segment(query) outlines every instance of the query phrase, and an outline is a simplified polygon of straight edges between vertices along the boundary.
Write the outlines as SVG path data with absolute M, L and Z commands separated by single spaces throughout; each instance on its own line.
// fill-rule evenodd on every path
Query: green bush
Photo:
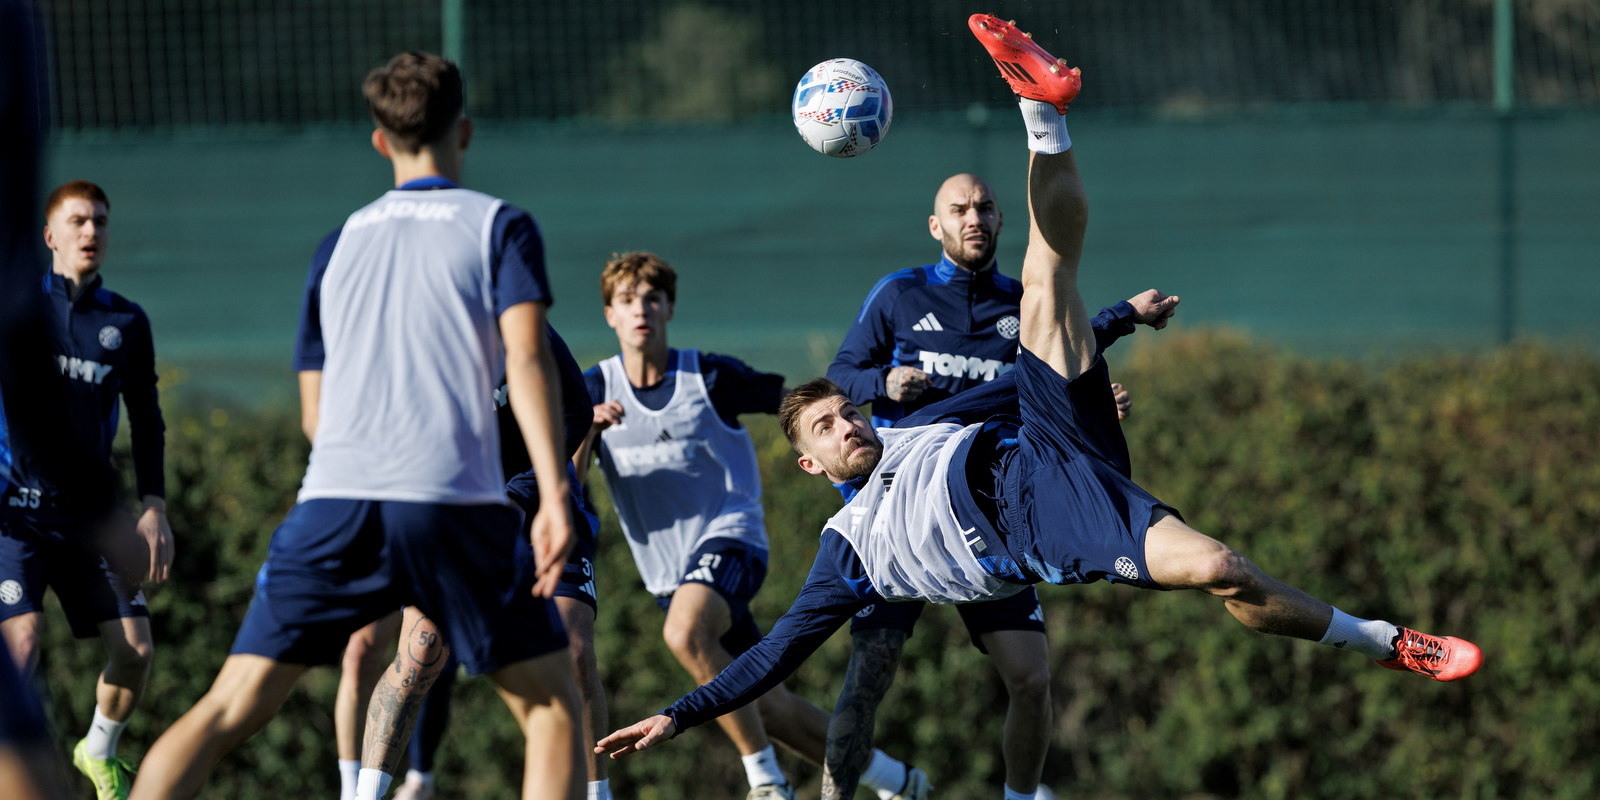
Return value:
M 1201 529 L 1240 549 L 1272 574 L 1354 614 L 1473 638 L 1487 654 L 1483 672 L 1462 684 L 1428 683 L 1310 643 L 1254 635 L 1233 622 L 1218 602 L 1200 595 L 1144 592 L 1106 585 L 1043 589 L 1052 658 L 1055 729 L 1044 781 L 1064 796 L 1298 798 L 1486 797 L 1589 798 L 1600 792 L 1600 638 L 1591 634 L 1600 608 L 1596 529 L 1600 519 L 1600 364 L 1589 354 L 1522 345 L 1477 356 L 1444 356 L 1371 364 L 1298 358 L 1222 333 L 1175 335 L 1111 351 L 1114 375 L 1136 393 L 1135 414 L 1124 424 L 1139 481 Z M 179 558 L 176 581 L 150 593 L 159 651 L 149 693 L 122 746 L 133 759 L 210 684 L 244 612 L 271 530 L 291 504 L 307 451 L 294 418 L 283 413 L 221 413 L 170 409 L 168 463 Z M 928 609 L 909 643 L 897 682 L 879 714 L 879 745 L 927 769 L 945 799 L 998 795 L 1005 691 L 950 609 Z M 660 641 L 661 614 L 643 590 L 598 479 L 590 481 L 605 517 L 597 583 L 601 601 L 597 646 L 616 728 L 653 713 L 692 686 Z M 331 715 L 336 672 L 314 669 L 269 728 L 219 765 L 203 797 L 232 798 L 292 792 L 327 797 L 337 790 Z M 827 483 L 799 472 L 771 419 L 751 419 L 765 482 L 773 568 L 755 611 L 768 624 L 784 611 L 810 567 L 821 525 L 840 502 Z M 486 681 L 462 683 L 438 767 L 445 797 L 513 797 L 520 772 L 521 741 Z M 743 796 L 743 773 L 724 735 L 706 725 L 653 752 L 612 763 L 617 796 L 645 800 Z M 88 725 L 94 676 L 104 661 L 98 642 L 72 642 L 58 611 L 51 612 L 42 668 L 65 747 Z M 803 667 L 790 686 L 831 709 L 848 656 L 848 635 L 840 634 Z M 786 755 L 785 766 L 814 797 L 819 771 Z

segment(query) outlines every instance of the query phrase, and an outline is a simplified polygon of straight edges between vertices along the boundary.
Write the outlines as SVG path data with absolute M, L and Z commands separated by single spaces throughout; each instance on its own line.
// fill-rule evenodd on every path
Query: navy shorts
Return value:
M 594 581 L 594 562 L 597 552 L 597 535 L 600 525 L 598 516 L 591 507 L 581 485 L 569 471 L 568 509 L 573 526 L 574 546 L 565 565 L 554 596 L 576 599 L 588 605 L 597 612 L 597 598 Z M 529 520 L 539 507 L 539 499 L 536 493 L 529 496 L 521 487 L 509 486 L 508 495 L 522 510 L 521 530 L 525 531 Z M 517 556 L 520 570 L 531 570 L 533 556 L 530 542 L 526 534 L 518 537 Z
M 103 558 L 86 544 L 90 532 L 68 526 L 11 518 L 0 520 L 0 620 L 44 610 L 43 597 L 47 586 L 53 588 L 76 638 L 87 638 L 99 635 L 98 624 L 121 618 L 149 616 L 142 590 L 116 573 Z
M 404 605 L 415 605 L 441 628 L 451 649 L 472 674 L 480 674 L 567 647 L 567 635 L 552 601 L 531 596 L 531 569 L 519 569 L 515 543 L 522 538 L 517 509 L 498 505 L 459 505 L 342 499 L 313 499 L 294 506 L 273 536 L 267 561 L 258 575 L 256 594 L 231 653 L 261 655 L 281 662 L 311 665 L 336 663 L 352 631 Z
M 710 539 L 700 545 L 689 558 L 681 583 L 701 583 L 711 586 L 730 606 L 732 624 L 728 632 L 719 641 L 731 655 L 738 656 L 757 644 L 763 636 L 748 605 L 763 583 L 767 570 L 768 552 L 736 539 L 719 537 Z M 655 597 L 657 605 L 665 612 L 671 606 L 672 594 Z
M 1036 591 L 1030 586 L 1023 591 L 1003 599 L 974 603 L 962 603 L 955 606 L 966 627 L 973 646 L 987 655 L 987 650 L 981 640 L 981 634 L 1000 631 L 1035 631 L 1043 634 L 1045 630 L 1042 611 Z M 876 602 L 857 612 L 851 622 L 851 632 L 878 629 L 892 629 L 904 632 L 908 639 L 926 603 L 922 601 L 906 602 Z
M 1053 584 L 1085 583 L 1103 580 L 1149 588 L 1162 588 L 1149 579 L 1144 550 L 1147 528 L 1155 508 L 1170 508 L 1131 481 L 1127 445 L 1120 429 L 1105 362 L 1098 356 L 1092 368 L 1070 382 L 1028 351 L 1021 349 L 1015 366 L 1022 420 L 1017 449 L 1005 456 L 1001 516 L 1007 548 L 1036 577 Z

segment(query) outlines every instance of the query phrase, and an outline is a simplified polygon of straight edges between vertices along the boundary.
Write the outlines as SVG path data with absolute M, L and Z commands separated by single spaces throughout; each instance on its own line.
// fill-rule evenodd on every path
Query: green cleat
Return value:
M 135 770 L 123 759 L 115 757 L 106 760 L 90 758 L 86 753 L 87 739 L 81 739 L 75 747 L 73 754 L 73 765 L 94 783 L 98 800 L 127 800 L 131 791 Z

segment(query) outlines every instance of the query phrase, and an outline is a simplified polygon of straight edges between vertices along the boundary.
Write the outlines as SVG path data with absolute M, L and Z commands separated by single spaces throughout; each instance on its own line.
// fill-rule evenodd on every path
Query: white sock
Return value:
M 1028 134 L 1028 148 L 1034 152 L 1044 154 L 1058 154 L 1071 148 L 1071 142 L 1064 120 L 1064 115 L 1057 111 L 1051 104 L 1026 98 L 1019 97 L 1019 104 Z
M 787 781 L 778 764 L 774 745 L 768 745 L 765 749 L 755 754 L 740 757 L 747 775 L 747 780 L 752 788 L 764 785 L 786 785 Z
M 886 800 L 899 792 L 905 783 L 908 771 L 905 764 L 889 756 L 880 749 L 874 749 L 870 763 L 861 775 L 860 784 L 876 792 L 882 800 Z
M 613 800 L 609 787 L 609 779 L 596 781 L 587 783 L 587 800 Z
M 385 796 L 394 777 L 377 769 L 363 768 L 359 772 L 356 800 L 382 800 Z
M 1359 653 L 1375 659 L 1386 660 L 1394 657 L 1393 643 L 1398 634 L 1397 627 L 1383 620 L 1365 620 L 1353 617 L 1335 608 L 1329 628 L 1318 643 Z
M 338 762 L 341 787 L 340 796 L 341 800 L 355 800 L 359 773 L 361 768 L 361 763 L 359 759 L 348 760 L 339 758 Z
M 424 772 L 413 769 L 408 769 L 405 778 L 405 782 L 416 785 L 431 786 L 434 782 L 434 777 L 431 771 Z
M 127 721 L 118 722 L 110 719 L 102 714 L 96 705 L 91 726 L 86 735 L 86 753 L 91 759 L 108 760 L 114 757 L 118 740 L 127 725 Z
M 1004 800 L 1036 800 L 1037 795 L 1037 791 L 1025 793 L 1017 791 L 1009 787 L 1009 785 L 1003 784 L 1004 792 Z

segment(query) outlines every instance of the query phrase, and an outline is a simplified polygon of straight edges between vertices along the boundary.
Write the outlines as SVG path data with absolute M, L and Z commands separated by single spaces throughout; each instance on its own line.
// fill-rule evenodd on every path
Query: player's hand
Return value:
M 146 502 L 145 510 L 136 524 L 136 531 L 148 547 L 150 559 L 148 573 L 145 578 L 154 583 L 162 583 L 170 577 L 171 567 L 174 557 L 174 541 L 170 526 L 165 513 L 165 502 L 156 497 L 156 502 Z
M 1174 313 L 1181 299 L 1177 296 L 1168 296 L 1155 289 L 1150 289 L 1127 300 L 1135 311 L 1134 322 L 1144 324 L 1158 330 L 1163 329 Z
M 599 432 L 622 422 L 624 415 L 624 410 L 621 402 L 616 400 L 594 405 L 592 428 L 593 432 Z
M 597 754 L 608 754 L 611 759 L 619 758 L 631 752 L 641 751 L 657 743 L 670 739 L 676 732 L 675 724 L 671 718 L 665 715 L 655 715 L 650 718 L 614 732 L 597 742 L 593 752 Z
M 542 497 L 540 506 L 530 523 L 530 541 L 535 560 L 535 581 L 531 592 L 536 596 L 546 598 L 552 597 L 558 585 L 568 558 L 574 546 L 574 539 L 567 504 L 562 499 L 554 500 Z
M 1130 394 L 1124 386 L 1119 383 L 1112 383 L 1111 388 L 1116 406 L 1119 420 L 1126 419 L 1131 412 L 1132 400 Z
M 928 375 L 921 369 L 909 366 L 896 366 L 889 370 L 885 378 L 885 391 L 887 398 L 899 402 L 909 402 L 921 395 L 928 385 Z

